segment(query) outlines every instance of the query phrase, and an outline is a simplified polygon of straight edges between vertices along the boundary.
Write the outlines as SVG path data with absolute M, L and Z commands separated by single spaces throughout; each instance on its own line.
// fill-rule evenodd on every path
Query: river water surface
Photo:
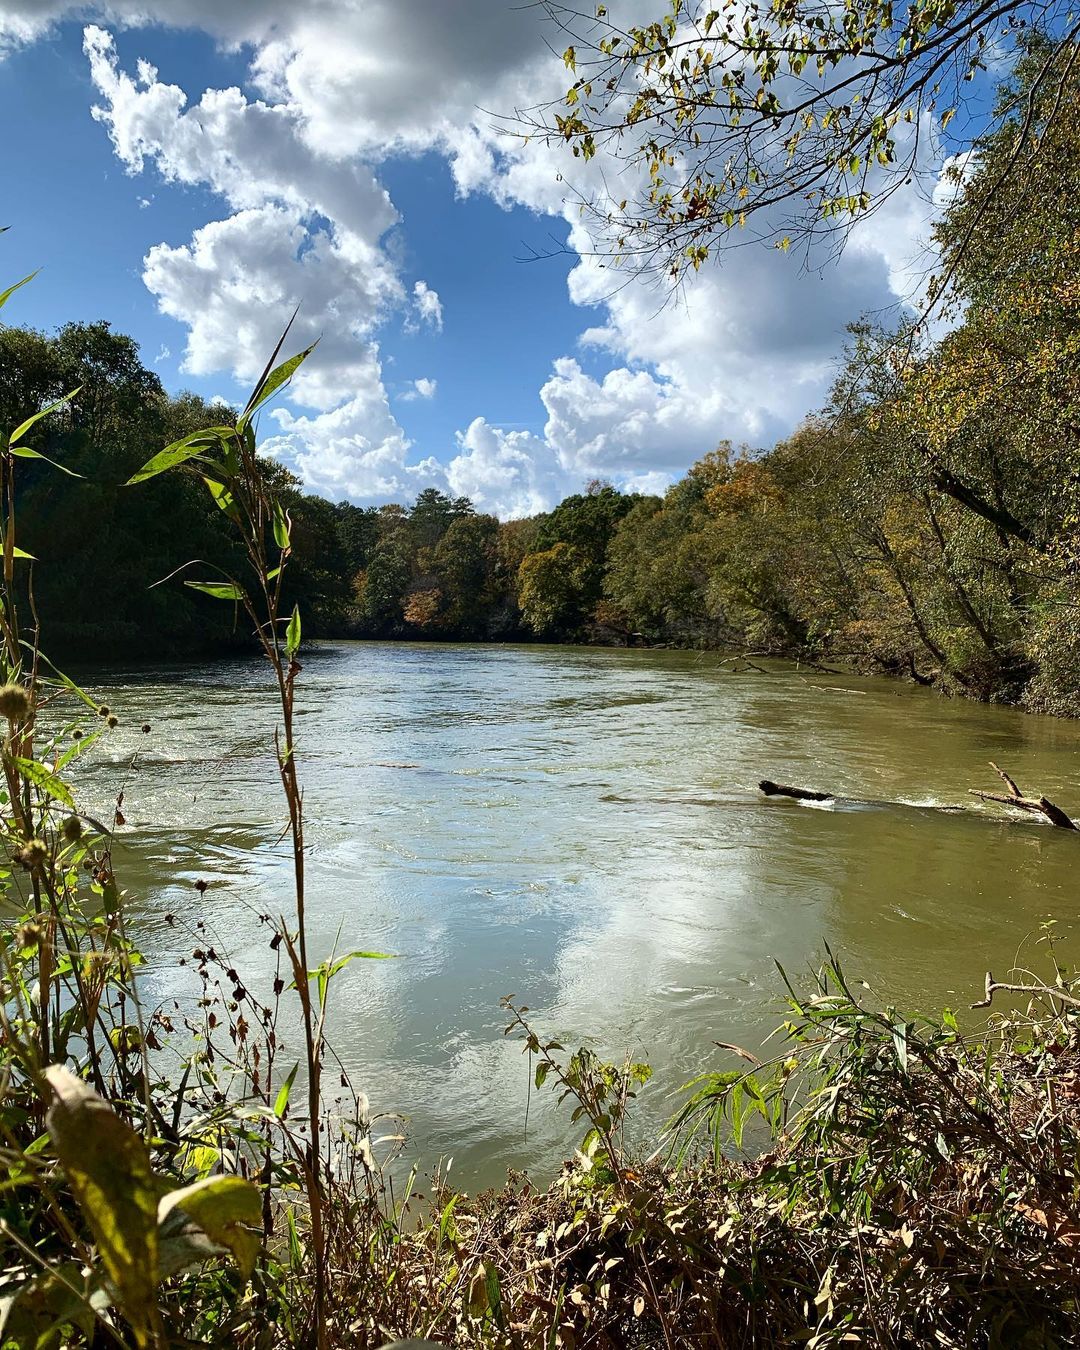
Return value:
M 518 995 L 541 1033 L 619 1056 L 627 1049 L 650 1058 L 658 1075 L 641 1102 L 647 1119 L 667 1116 L 677 1084 L 720 1057 L 715 1040 L 757 1046 L 776 1021 L 782 987 L 773 961 L 798 974 L 832 942 L 852 975 L 909 1010 L 968 1005 L 978 994 L 988 965 L 1000 975 L 1017 958 L 1037 964 L 1039 923 L 1052 915 L 1067 941 L 1077 905 L 1078 837 L 973 801 L 966 788 L 998 786 L 987 760 L 1080 814 L 1080 726 L 945 698 L 895 682 L 836 677 L 779 666 L 767 673 L 730 674 L 713 654 L 568 648 L 329 643 L 307 652 L 300 686 L 299 749 L 310 843 L 309 918 L 314 959 L 359 947 L 396 953 L 394 962 L 354 962 L 335 984 L 334 1046 L 376 1108 L 408 1117 L 409 1155 L 427 1166 L 451 1155 L 459 1184 L 495 1183 L 511 1163 L 542 1176 L 578 1137 L 565 1115 L 535 1100 L 523 1135 L 529 1073 L 518 1046 L 504 1039 L 500 996 Z M 107 754 L 81 775 L 100 811 L 124 788 L 123 874 L 149 961 L 145 987 L 153 998 L 191 994 L 190 971 L 177 963 L 190 944 L 163 916 L 206 920 L 253 988 L 270 955 L 254 913 L 288 905 L 288 864 L 272 746 L 273 700 L 263 667 L 255 661 L 100 673 L 89 679 L 123 718 Z M 761 798 L 755 784 L 765 776 L 861 799 L 906 802 L 908 807 L 832 810 Z M 932 804 L 965 804 L 965 815 L 927 809 Z

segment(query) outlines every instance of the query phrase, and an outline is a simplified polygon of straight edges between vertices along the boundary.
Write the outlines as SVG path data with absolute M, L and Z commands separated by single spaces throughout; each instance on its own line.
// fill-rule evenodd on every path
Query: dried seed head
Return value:
M 149 734 L 151 730 L 151 727 L 149 723 L 144 723 L 141 728 L 142 734 Z
M 40 870 L 49 859 L 49 850 L 45 841 L 39 838 L 34 838 L 27 841 L 17 855 L 17 859 L 27 870 L 34 871 Z
M 110 728 L 114 728 L 118 725 L 119 719 L 114 715 L 109 715 L 106 719 L 107 726 Z
M 104 704 L 99 706 L 97 711 L 99 716 L 106 719 L 110 714 L 111 710 L 107 705 Z
M 72 733 L 72 740 L 78 741 L 82 739 L 85 733 L 80 729 L 76 728 Z
M 81 838 L 83 831 L 82 821 L 76 816 L 70 816 L 64 820 L 62 827 L 62 834 L 65 840 L 70 843 L 75 843 Z
M 37 923 L 31 921 L 22 925 L 16 932 L 16 944 L 23 948 L 35 948 L 40 945 L 42 930 Z
M 29 693 L 24 686 L 16 683 L 11 683 L 0 686 L 0 714 L 13 722 L 19 722 L 26 718 L 30 710 L 31 705 Z

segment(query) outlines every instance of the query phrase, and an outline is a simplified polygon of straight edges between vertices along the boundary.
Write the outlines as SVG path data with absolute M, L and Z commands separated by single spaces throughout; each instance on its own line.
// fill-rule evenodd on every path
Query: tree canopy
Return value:
M 582 162 L 602 151 L 621 171 L 605 173 L 600 191 L 582 190 L 582 201 L 614 255 L 643 267 L 664 267 L 676 276 L 726 247 L 755 238 L 782 248 L 823 237 L 838 245 L 853 220 L 872 211 L 925 167 L 927 147 L 958 114 L 969 138 L 984 120 L 974 78 L 1019 44 L 1038 53 L 1039 69 L 997 105 L 990 126 L 1009 133 L 999 144 L 995 173 L 980 178 L 980 219 L 1005 179 L 1024 186 L 1026 161 L 1040 152 L 1050 125 L 1069 125 L 1064 93 L 1071 80 L 1080 20 L 1063 0 L 842 0 L 662 0 L 646 22 L 625 23 L 618 3 L 584 13 L 555 0 L 543 4 L 570 41 L 563 60 L 575 79 L 561 103 L 518 112 L 517 125 L 524 133 L 568 146 Z M 1032 32 L 1051 39 L 1031 43 Z

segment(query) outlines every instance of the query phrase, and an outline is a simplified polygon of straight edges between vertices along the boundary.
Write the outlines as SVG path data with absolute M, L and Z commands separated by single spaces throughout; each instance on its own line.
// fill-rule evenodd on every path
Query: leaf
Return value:
M 154 456 L 135 474 L 126 482 L 125 486 L 135 485 L 194 458 L 199 458 L 202 450 L 221 442 L 222 438 L 231 436 L 235 429 L 225 426 L 208 428 L 191 434 L 171 444 Z
M 901 1022 L 895 1022 L 892 1027 L 892 1037 L 900 1068 L 906 1074 L 908 1070 L 908 1026 Z
M 71 791 L 66 783 L 37 760 L 18 757 L 13 757 L 12 763 L 17 772 L 50 796 L 61 802 L 70 810 L 75 810 L 75 805 Z
M 256 387 L 247 406 L 237 422 L 237 430 L 243 431 L 248 427 L 255 412 L 283 386 L 317 346 L 316 342 L 278 366 L 263 378 Z
M 315 978 L 323 971 L 331 978 L 355 959 L 372 959 L 377 960 L 394 959 L 393 954 L 371 951 L 355 950 L 335 960 L 332 965 L 325 964 L 314 971 L 309 972 L 309 979 Z
M 35 556 L 17 547 L 12 547 L 12 557 L 19 559 L 19 558 L 33 561 L 37 560 Z
M 61 770 L 77 757 L 88 749 L 106 733 L 102 729 L 91 733 L 73 742 L 57 761 L 57 769 Z
M 100 1292 L 75 1261 L 54 1266 L 32 1280 L 16 1285 L 5 1285 L 5 1294 L 0 1299 L 0 1343 L 49 1350 L 70 1341 L 70 1337 L 62 1337 L 61 1332 L 72 1326 L 78 1326 L 88 1342 L 93 1338 L 95 1315 L 91 1300 L 96 1291 L 100 1299 Z
M 234 498 L 232 494 L 225 485 L 204 474 L 203 479 L 216 505 L 232 519 L 238 519 Z
M 468 1318 L 482 1318 L 490 1309 L 489 1293 L 486 1266 L 481 1262 L 477 1270 L 470 1280 L 463 1301 L 463 1311 Z
M 298 606 L 295 606 L 286 631 L 286 654 L 291 658 L 299 649 L 301 638 L 301 620 Z
M 84 476 L 68 468 L 54 460 L 26 446 L 10 446 L 10 453 L 17 457 L 44 461 L 63 472 L 75 478 L 82 479 Z
M 155 1300 L 158 1263 L 157 1188 L 144 1142 L 89 1086 L 62 1065 L 52 1065 L 43 1074 L 56 1097 L 46 1116 L 46 1125 L 58 1159 L 74 1195 L 93 1234 L 100 1260 L 115 1292 L 116 1302 L 131 1326 L 137 1345 L 148 1346 L 158 1337 L 160 1321 Z
M 68 394 L 56 400 L 24 421 L 9 437 L 9 447 L 13 447 L 18 440 L 37 422 L 75 397 L 82 390 L 81 384 Z
M 261 1245 L 260 1233 L 251 1230 L 260 1228 L 262 1215 L 262 1199 L 260 1190 L 254 1183 L 235 1175 L 219 1175 L 206 1178 L 171 1192 L 160 1200 L 157 1211 L 158 1224 L 162 1226 L 176 1208 L 182 1210 L 217 1247 L 227 1249 L 233 1256 L 245 1280 L 252 1273 Z
M 207 582 L 185 581 L 185 586 L 215 598 L 239 602 L 245 600 L 245 592 L 234 582 Z
M 273 530 L 275 541 L 280 549 L 284 551 L 290 548 L 290 534 L 288 518 L 280 503 L 274 502 L 274 511 Z
M 275 1115 L 279 1120 L 283 1117 L 288 1104 L 290 1093 L 298 1072 L 299 1064 L 298 1061 L 293 1067 L 279 1090 L 273 1109 Z
M 295 1220 L 294 1212 L 291 1207 L 287 1212 L 289 1252 L 291 1268 L 298 1273 L 303 1267 L 303 1250 L 301 1246 Z
M 36 270 L 2 292 L 0 292 L 0 309 L 4 306 L 10 297 L 19 289 L 34 279 L 40 269 Z

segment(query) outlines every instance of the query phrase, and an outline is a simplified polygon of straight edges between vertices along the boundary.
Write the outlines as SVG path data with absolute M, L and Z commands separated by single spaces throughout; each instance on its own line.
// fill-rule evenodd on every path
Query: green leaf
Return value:
M 9 437 L 9 447 L 14 445 L 34 424 L 75 397 L 81 390 L 83 386 L 81 384 L 68 394 L 56 400 L 24 421 Z
M 273 529 L 275 541 L 282 551 L 289 549 L 290 545 L 290 533 L 288 519 L 280 503 L 274 502 L 274 514 Z
M 317 980 L 319 1003 L 325 1003 L 330 980 L 355 959 L 389 960 L 394 958 L 393 954 L 373 951 L 356 950 L 337 958 L 333 963 L 325 962 L 315 969 L 308 971 L 308 980 Z M 295 981 L 290 987 L 295 988 Z
M 72 693 L 78 697 L 90 710 L 96 714 L 99 706 L 99 700 L 95 700 L 69 677 L 54 666 L 52 667 L 61 683 Z
M 33 561 L 37 560 L 35 556 L 17 547 L 12 547 L 12 556 L 17 559 L 24 559 Z
M 216 505 L 232 519 L 237 520 L 238 516 L 233 495 L 224 484 L 204 474 L 203 479 Z
M 315 348 L 316 342 L 281 364 L 264 377 L 256 387 L 247 406 L 237 422 L 237 429 L 243 431 L 248 427 L 254 413 L 284 385 L 288 382 L 296 370 L 307 358 Z
M 287 1212 L 288 1236 L 290 1264 L 294 1272 L 299 1272 L 303 1266 L 303 1252 L 296 1226 L 294 1211 L 291 1207 Z
M 292 1087 L 297 1075 L 299 1065 L 298 1061 L 293 1067 L 278 1092 L 273 1109 L 277 1118 L 282 1118 L 287 1107 Z
M 207 582 L 185 581 L 185 586 L 215 598 L 239 602 L 245 600 L 245 592 L 234 582 Z
M 199 458 L 202 450 L 221 443 L 222 439 L 230 436 L 235 432 L 232 427 L 223 426 L 209 428 L 191 434 L 171 444 L 154 456 L 135 474 L 126 482 L 125 486 L 135 485 L 192 459 Z
M 206 1178 L 167 1194 L 157 1206 L 158 1225 L 163 1226 L 177 1208 L 190 1218 L 216 1247 L 229 1250 L 245 1279 L 251 1275 L 261 1244 L 259 1231 L 262 1215 L 262 1198 L 259 1188 L 244 1178 L 233 1175 L 219 1175 Z
M 40 269 L 36 270 L 21 280 L 0 293 L 0 309 L 4 306 L 10 297 L 19 289 L 34 279 Z
M 51 797 L 59 801 L 71 810 L 76 809 L 70 788 L 55 774 L 38 761 L 26 758 L 14 757 L 12 763 L 17 772 Z
M 90 747 L 106 733 L 103 727 L 102 729 L 91 733 L 74 742 L 66 749 L 57 762 L 58 769 L 62 769 Z
M 150 1345 L 160 1338 L 160 1322 L 155 1299 L 158 1265 L 158 1193 L 147 1150 L 141 1138 L 84 1082 L 63 1066 L 53 1065 L 43 1073 L 55 1097 L 46 1117 L 46 1125 L 64 1174 L 90 1228 L 105 1272 L 115 1291 L 116 1300 L 140 1347 Z
M 10 446 L 10 453 L 17 457 L 44 461 L 70 476 L 80 479 L 84 476 L 66 467 L 54 460 L 26 446 Z
M 299 648 L 301 640 L 301 620 L 298 606 L 295 606 L 286 631 L 286 652 L 289 657 L 293 657 Z

